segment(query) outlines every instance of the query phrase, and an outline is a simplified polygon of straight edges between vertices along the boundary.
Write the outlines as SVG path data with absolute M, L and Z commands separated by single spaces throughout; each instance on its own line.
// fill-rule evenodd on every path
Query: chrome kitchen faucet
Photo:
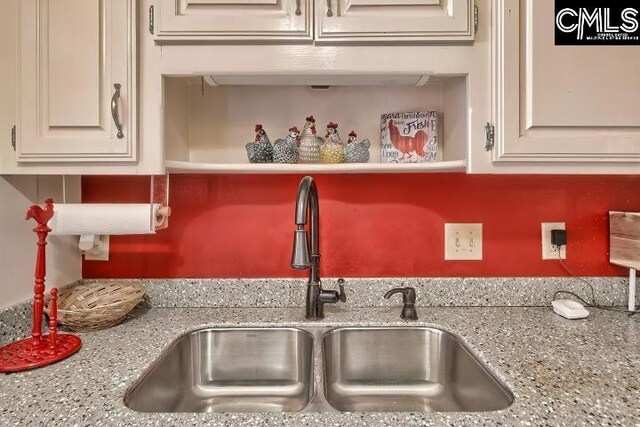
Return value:
M 324 304 L 329 303 L 346 302 L 346 296 L 342 278 L 338 281 L 341 292 L 322 290 L 319 270 L 320 264 L 319 235 L 319 204 L 316 183 L 312 177 L 306 176 L 301 181 L 298 188 L 295 213 L 295 221 L 297 228 L 294 233 L 293 248 L 291 262 L 292 267 L 299 270 L 310 269 L 310 274 L 307 288 L 306 303 L 306 318 L 311 319 L 324 319 Z M 310 216 L 311 222 L 309 231 L 311 235 L 310 240 L 305 227 Z M 309 239 L 311 248 L 309 251 Z

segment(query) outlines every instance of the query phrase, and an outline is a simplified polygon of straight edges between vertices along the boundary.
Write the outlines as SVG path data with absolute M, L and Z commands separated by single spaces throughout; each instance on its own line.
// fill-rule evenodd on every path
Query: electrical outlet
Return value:
M 445 260 L 482 260 L 482 223 L 445 223 Z
M 92 254 L 88 252 L 83 252 L 85 261 L 109 261 L 109 246 L 110 240 L 109 235 L 102 235 L 98 237 L 100 237 L 101 243 L 101 251 L 97 254 Z
M 541 225 L 541 230 L 542 236 L 541 240 L 542 248 L 542 260 L 566 259 L 566 250 L 567 244 L 559 248 L 551 243 L 551 230 L 557 229 L 566 230 L 566 226 L 564 222 L 543 222 Z M 560 253 L 560 256 L 557 254 Z

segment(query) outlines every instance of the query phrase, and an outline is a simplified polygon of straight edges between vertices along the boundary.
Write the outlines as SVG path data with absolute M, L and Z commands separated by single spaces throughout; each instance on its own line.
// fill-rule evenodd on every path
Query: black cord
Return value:
M 576 278 L 589 286 L 591 292 L 592 302 L 592 306 L 596 307 L 597 305 L 595 298 L 594 288 L 592 284 L 588 281 L 578 276 L 571 271 L 566 265 L 563 261 L 561 255 L 561 249 L 562 248 L 558 247 L 558 260 L 563 268 L 572 276 Z
M 581 301 L 584 305 L 590 307 L 594 307 L 594 305 L 586 301 L 578 295 L 573 292 L 569 291 L 565 291 L 559 290 L 554 293 L 553 297 L 553 301 L 555 301 L 557 296 L 560 294 L 567 294 L 572 296 L 576 298 Z
M 560 290 L 555 292 L 553 296 L 552 300 L 555 301 L 558 294 L 567 294 L 572 296 L 578 299 L 586 306 L 599 309 L 618 312 L 622 312 L 629 313 L 629 317 L 637 313 L 635 310 L 630 312 L 626 309 L 618 307 L 601 306 L 596 303 L 595 296 L 594 287 L 590 282 L 583 278 L 578 276 L 571 271 L 565 264 L 562 259 L 560 247 L 558 247 L 558 260 L 563 268 L 572 276 L 577 279 L 588 285 L 590 289 L 592 301 L 591 303 L 588 302 L 575 293 L 570 291 L 566 291 Z

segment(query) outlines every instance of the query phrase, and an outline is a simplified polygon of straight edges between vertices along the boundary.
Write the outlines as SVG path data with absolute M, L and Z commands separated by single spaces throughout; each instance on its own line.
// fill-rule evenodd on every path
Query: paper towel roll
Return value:
M 156 213 L 160 204 L 54 204 L 54 217 L 49 221 L 48 225 L 52 230 L 51 234 L 58 235 L 116 235 L 139 234 L 150 234 L 155 233 L 155 227 L 163 222 L 163 218 L 156 220 Z

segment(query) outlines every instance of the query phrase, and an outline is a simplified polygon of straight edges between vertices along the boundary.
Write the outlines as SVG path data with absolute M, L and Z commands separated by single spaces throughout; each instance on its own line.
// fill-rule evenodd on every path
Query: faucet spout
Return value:
M 346 301 L 343 284 L 344 280 L 339 281 L 340 292 L 323 290 L 321 286 L 320 274 L 319 225 L 319 205 L 317 187 L 313 177 L 306 176 L 300 182 L 297 193 L 295 215 L 295 223 L 297 227 L 294 233 L 293 247 L 291 261 L 292 268 L 301 270 L 310 269 L 306 300 L 306 317 L 310 319 L 322 319 L 324 315 L 324 303 L 335 303 L 339 301 Z M 310 218 L 309 230 L 305 229 Z
M 313 178 L 309 176 L 305 176 L 301 181 L 299 185 L 296 199 L 295 222 L 298 227 L 294 235 L 294 241 L 292 259 L 291 264 L 293 268 L 300 269 L 310 268 L 309 284 L 320 284 L 320 278 L 319 271 L 320 261 L 319 238 L 319 207 L 317 187 Z M 307 237 L 307 233 L 304 228 L 307 225 L 309 216 L 311 218 L 309 229 L 310 238 Z M 308 254 L 308 259 L 304 259 L 304 253 Z

